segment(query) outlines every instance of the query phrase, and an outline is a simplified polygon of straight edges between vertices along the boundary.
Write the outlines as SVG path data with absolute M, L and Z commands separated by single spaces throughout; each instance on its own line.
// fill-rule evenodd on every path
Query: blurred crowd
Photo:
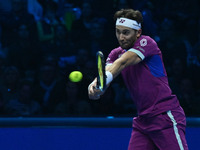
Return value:
M 115 23 L 112 17 L 116 11 L 122 8 L 132 8 L 142 11 L 144 21 L 143 26 L 143 34 L 151 36 L 157 43 L 162 52 L 169 79 L 169 83 L 173 93 L 177 95 L 181 105 L 184 109 L 187 116 L 200 116 L 200 20 L 200 13 L 199 9 L 200 3 L 198 0 L 170 0 L 166 1 L 146 0 L 113 0 L 18 0 L 0 0 L 0 116 L 94 116 L 110 115 L 119 116 L 136 115 L 137 112 L 128 92 L 123 83 L 121 76 L 117 77 L 100 100 L 93 101 L 88 99 L 87 89 L 92 80 L 96 77 L 97 73 L 96 60 L 96 52 L 100 50 L 107 56 L 112 49 L 119 47 L 115 35 Z M 68 77 L 70 73 L 76 70 L 83 72 L 83 79 L 79 82 L 71 82 Z

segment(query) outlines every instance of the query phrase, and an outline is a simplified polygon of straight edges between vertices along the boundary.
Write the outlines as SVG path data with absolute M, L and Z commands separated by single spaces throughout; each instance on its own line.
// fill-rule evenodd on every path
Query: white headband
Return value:
M 116 25 L 119 25 L 131 28 L 137 30 L 141 29 L 141 23 L 138 24 L 137 21 L 126 18 L 118 18 L 116 22 Z

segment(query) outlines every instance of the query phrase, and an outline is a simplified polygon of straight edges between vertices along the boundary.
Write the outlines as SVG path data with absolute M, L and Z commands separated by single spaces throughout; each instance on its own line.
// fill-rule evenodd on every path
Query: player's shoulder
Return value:
M 120 46 L 118 47 L 113 49 L 112 51 L 118 51 L 118 52 L 123 50 Z
M 109 60 L 115 60 L 121 56 L 125 51 L 125 50 L 120 47 L 116 47 L 118 48 L 115 48 L 110 52 L 108 56 Z
M 157 44 L 154 39 L 149 36 L 145 35 L 141 35 L 138 39 L 135 44 L 140 46 L 144 47 L 148 45 L 148 46 L 152 45 L 150 46 L 156 45 L 157 45 Z
M 117 52 L 117 54 L 122 53 L 124 53 L 125 50 L 120 47 L 116 47 L 118 48 L 114 48 L 111 52 L 112 54 L 116 54 Z

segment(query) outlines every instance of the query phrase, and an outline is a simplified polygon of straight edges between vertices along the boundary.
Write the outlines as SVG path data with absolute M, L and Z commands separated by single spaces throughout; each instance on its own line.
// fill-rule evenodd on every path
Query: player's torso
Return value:
M 133 66 L 129 66 L 127 67 L 121 72 L 125 83 L 138 109 L 138 113 L 142 115 L 142 114 L 155 113 L 169 109 L 168 103 L 171 103 L 171 101 L 174 101 L 175 105 L 179 105 L 175 96 L 171 95 L 171 91 L 169 87 L 165 69 L 164 66 L 161 53 L 157 45 L 152 44 L 146 47 L 144 46 L 148 45 L 148 43 L 153 41 L 149 41 L 148 37 L 144 36 L 137 40 L 133 48 L 141 51 L 145 57 L 143 61 L 140 62 L 140 63 Z M 119 48 L 114 50 L 113 55 L 116 59 L 120 57 L 120 56 L 127 51 L 124 50 Z M 151 50 L 154 49 L 156 50 Z

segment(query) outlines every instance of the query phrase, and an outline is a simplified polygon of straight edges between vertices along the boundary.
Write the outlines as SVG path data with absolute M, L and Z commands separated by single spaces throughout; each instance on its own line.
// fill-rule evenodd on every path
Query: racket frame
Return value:
M 104 91 L 106 88 L 106 79 L 105 68 L 105 64 L 104 53 L 103 55 L 102 51 L 98 51 L 96 55 L 97 57 L 97 66 L 98 70 L 97 83 L 97 88 L 101 90 L 102 91 Z

